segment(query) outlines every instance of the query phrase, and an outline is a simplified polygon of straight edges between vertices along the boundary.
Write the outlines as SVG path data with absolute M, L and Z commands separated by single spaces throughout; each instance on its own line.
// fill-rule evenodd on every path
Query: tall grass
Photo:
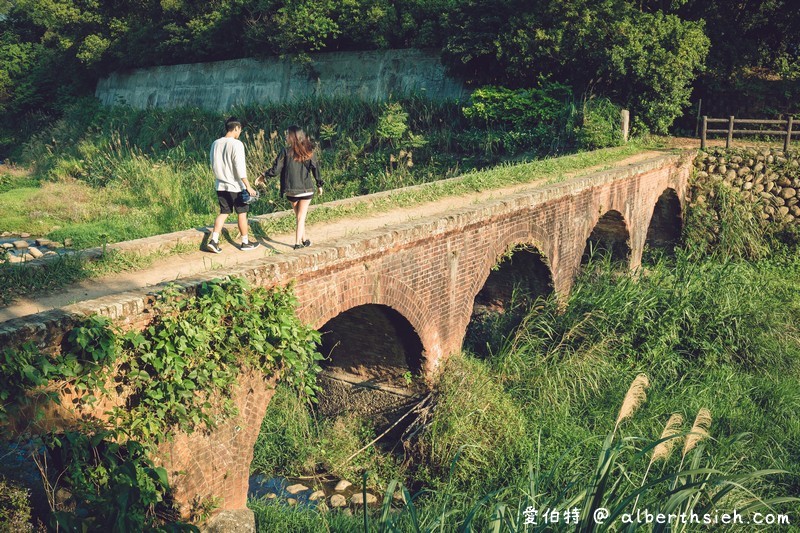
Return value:
M 752 510 L 791 512 L 796 510 L 800 487 L 800 418 L 800 331 L 796 317 L 800 315 L 800 256 L 792 243 L 770 240 L 768 230 L 754 244 L 766 250 L 753 257 L 745 247 L 727 257 L 712 246 L 705 257 L 693 249 L 679 248 L 673 256 L 659 258 L 634 275 L 621 274 L 606 257 L 585 267 L 565 306 L 554 298 L 540 300 L 508 337 L 490 346 L 489 357 L 452 356 L 436 388 L 438 401 L 413 446 L 415 466 L 408 471 L 406 485 L 425 487 L 399 514 L 372 514 L 372 527 L 387 531 L 454 531 L 467 529 L 499 531 L 546 531 L 546 526 L 525 529 L 525 509 L 576 506 L 586 513 L 601 506 L 623 513 L 637 509 L 664 512 Z M 640 372 L 649 377 L 644 405 L 641 387 L 624 402 L 629 386 Z M 747 228 L 730 223 L 722 230 L 730 233 L 715 246 L 738 241 L 736 233 Z M 335 531 L 364 531 L 363 526 L 337 523 Z M 585 513 L 580 524 L 563 530 L 590 531 Z M 680 525 L 673 531 L 693 531 L 692 525 Z M 639 407 L 620 411 L 621 403 Z

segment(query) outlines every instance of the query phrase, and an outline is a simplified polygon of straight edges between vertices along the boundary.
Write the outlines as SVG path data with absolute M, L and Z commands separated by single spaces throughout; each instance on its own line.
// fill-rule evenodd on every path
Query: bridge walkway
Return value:
M 258 238 L 261 246 L 255 250 L 247 252 L 240 251 L 231 238 L 222 242 L 222 254 L 213 254 L 199 249 L 200 244 L 204 239 L 206 228 L 200 228 L 111 245 L 113 249 L 145 253 L 168 248 L 178 243 L 190 243 L 198 249 L 189 253 L 167 254 L 158 258 L 146 268 L 87 279 L 50 293 L 22 298 L 0 309 L 0 323 L 54 309 L 61 309 L 67 312 L 80 303 L 127 291 L 157 289 L 159 285 L 215 270 L 223 271 L 235 265 L 268 260 L 271 256 L 293 252 L 294 232 L 273 234 Z M 364 216 L 340 218 L 331 221 L 307 225 L 307 235 L 315 246 L 331 243 L 340 238 L 414 220 L 438 215 L 467 206 L 542 186 L 549 181 L 540 179 L 507 187 L 448 197 L 407 207 L 401 207 Z M 612 164 L 587 168 L 568 174 L 564 178 L 583 176 L 603 169 L 624 167 L 664 155 L 664 152 L 651 150 L 639 153 Z M 310 207 L 332 206 L 335 202 Z M 349 202 L 355 199 L 350 199 L 338 202 Z M 235 228 L 234 223 L 226 227 Z M 380 195 L 392 194 L 388 191 Z

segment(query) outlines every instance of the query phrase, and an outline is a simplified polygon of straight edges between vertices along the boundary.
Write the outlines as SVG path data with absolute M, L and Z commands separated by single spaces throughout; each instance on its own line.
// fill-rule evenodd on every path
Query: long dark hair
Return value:
M 292 151 L 294 161 L 305 161 L 311 158 L 314 148 L 314 146 L 308 138 L 302 128 L 296 125 L 292 125 L 287 128 L 287 140 L 289 147 Z

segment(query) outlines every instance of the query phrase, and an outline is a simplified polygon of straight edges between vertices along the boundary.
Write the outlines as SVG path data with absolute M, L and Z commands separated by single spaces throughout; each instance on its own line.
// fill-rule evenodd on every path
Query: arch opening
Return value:
M 348 413 L 372 417 L 378 426 L 391 422 L 397 412 L 417 399 L 420 394 L 427 389 L 421 376 L 424 360 L 424 349 L 421 339 L 408 320 L 401 314 L 388 306 L 376 304 L 366 304 L 349 309 L 330 320 L 319 330 L 323 333 L 320 351 L 327 359 L 321 362 L 322 371 L 318 377 L 322 390 L 318 395 L 318 410 L 324 416 L 337 416 Z
M 581 261 L 581 266 L 588 264 L 590 260 L 609 254 L 612 263 L 618 265 L 629 262 L 631 254 L 630 235 L 622 214 L 614 210 L 605 213 L 598 221 L 587 240 Z
M 646 236 L 645 247 L 645 256 L 650 256 L 651 252 L 657 250 L 662 253 L 673 254 L 676 246 L 680 243 L 682 231 L 682 213 L 680 201 L 674 189 L 668 187 L 659 197 L 653 212 Z
M 477 355 L 485 357 L 489 355 L 493 347 L 497 347 L 520 323 L 538 297 L 546 297 L 553 292 L 554 286 L 551 271 L 545 256 L 535 246 L 525 245 L 513 247 L 501 257 L 492 270 L 482 288 L 475 297 L 472 313 L 465 337 L 464 348 Z

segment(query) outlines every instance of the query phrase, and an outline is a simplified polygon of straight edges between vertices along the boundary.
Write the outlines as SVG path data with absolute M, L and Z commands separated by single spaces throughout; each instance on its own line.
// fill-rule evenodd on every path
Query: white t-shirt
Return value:
M 216 178 L 216 191 L 222 191 L 239 192 L 245 189 L 244 185 L 241 180 L 246 178 L 245 153 L 244 146 L 242 142 L 232 137 L 223 137 L 214 141 L 211 146 L 210 155 L 211 166 Z

